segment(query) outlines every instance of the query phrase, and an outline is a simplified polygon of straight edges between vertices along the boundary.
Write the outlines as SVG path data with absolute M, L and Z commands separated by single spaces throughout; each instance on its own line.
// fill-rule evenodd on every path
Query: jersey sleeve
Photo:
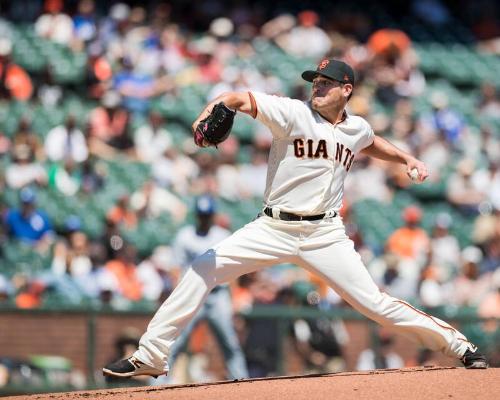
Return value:
M 289 135 L 292 129 L 294 118 L 295 101 L 289 98 L 266 94 L 258 92 L 249 92 L 249 95 L 255 100 L 256 116 L 255 118 L 268 127 L 275 138 L 283 138 Z
M 365 121 L 365 127 L 364 132 L 361 138 L 359 146 L 359 151 L 369 146 L 373 143 L 375 136 L 374 132 L 372 128 L 369 123 Z

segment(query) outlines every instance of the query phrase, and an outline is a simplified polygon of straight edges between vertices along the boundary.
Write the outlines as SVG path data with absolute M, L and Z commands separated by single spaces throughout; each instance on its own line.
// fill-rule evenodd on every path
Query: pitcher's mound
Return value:
M 162 386 L 105 390 L 12 397 L 9 399 L 54 400 L 72 399 L 107 400 L 183 400 L 187 399 L 200 400 L 208 399 L 223 400 L 281 399 L 290 400 L 302 399 L 307 400 L 331 399 L 340 400 L 393 400 L 400 399 L 409 400 L 436 399 L 495 400 L 500 398 L 500 369 L 470 370 L 458 368 L 422 367 L 397 370 L 380 370 L 374 371 L 255 379 L 231 382 L 227 381 L 205 384 L 174 386 Z

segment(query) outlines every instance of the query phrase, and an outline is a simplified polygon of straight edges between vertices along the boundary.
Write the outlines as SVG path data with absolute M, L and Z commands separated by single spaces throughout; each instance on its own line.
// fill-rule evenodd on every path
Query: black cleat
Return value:
M 467 349 L 461 359 L 462 362 L 467 369 L 485 369 L 489 367 L 486 357 L 478 351 L 472 352 L 471 350 Z
M 146 364 L 136 358 L 132 356 L 132 357 L 114 362 L 107 365 L 103 369 L 103 375 L 116 377 L 123 378 L 129 378 L 129 377 L 146 375 L 156 378 L 161 375 L 166 375 L 168 372 L 157 369 Z

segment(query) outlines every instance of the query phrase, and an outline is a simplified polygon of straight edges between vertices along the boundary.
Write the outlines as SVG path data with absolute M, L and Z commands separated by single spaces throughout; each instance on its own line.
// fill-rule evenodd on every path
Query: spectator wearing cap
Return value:
M 54 234 L 51 221 L 44 211 L 36 209 L 36 194 L 31 188 L 27 187 L 21 190 L 19 196 L 21 205 L 19 209 L 14 208 L 7 211 L 5 218 L 5 224 L 9 236 L 27 243 L 34 245 L 38 249 L 42 251 L 46 250 L 53 240 Z
M 422 217 L 422 212 L 420 208 L 416 206 L 409 206 L 403 210 L 402 217 L 405 225 L 392 233 L 387 242 L 387 250 L 392 252 L 401 257 L 414 260 L 419 263 L 423 263 L 429 252 L 430 241 L 426 231 L 419 227 Z
M 10 56 L 12 49 L 12 42 L 6 38 L 0 38 L 0 99 L 13 99 L 23 101 L 28 101 L 33 92 L 33 86 L 30 78 L 23 68 L 12 62 Z
M 462 267 L 460 275 L 453 281 L 453 291 L 451 297 L 452 303 L 459 306 L 477 306 L 484 298 L 488 292 L 491 286 L 491 274 L 480 275 L 480 264 L 483 258 L 483 253 L 477 246 L 469 246 L 462 250 L 461 255 Z
M 192 331 L 201 320 L 207 320 L 214 330 L 225 359 L 228 379 L 239 379 L 248 377 L 247 366 L 232 321 L 233 315 L 231 298 L 229 289 L 227 285 L 220 285 L 215 287 L 209 295 L 206 302 L 195 317 L 188 325 L 175 343 L 170 352 L 169 365 L 174 365 L 175 360 L 179 354 L 187 345 Z M 196 217 L 196 224 L 186 226 L 179 231 L 173 243 L 173 249 L 175 260 L 184 272 L 188 269 L 193 261 L 204 253 L 209 254 L 213 246 L 230 236 L 230 232 L 214 224 L 214 218 L 216 210 L 215 198 L 208 195 L 202 195 L 196 199 L 195 207 Z

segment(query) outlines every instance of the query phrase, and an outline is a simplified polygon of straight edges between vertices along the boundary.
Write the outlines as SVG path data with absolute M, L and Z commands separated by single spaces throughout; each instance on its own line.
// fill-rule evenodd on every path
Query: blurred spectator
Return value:
M 481 272 L 483 273 L 494 272 L 500 270 L 500 235 L 497 231 L 496 235 L 487 242 L 484 245 L 485 252 L 485 256 L 481 265 Z
M 428 123 L 434 130 L 436 134 L 441 135 L 452 145 L 457 146 L 460 139 L 466 126 L 463 116 L 455 110 L 449 107 L 449 100 L 447 95 L 442 92 L 434 92 L 430 98 L 431 103 L 433 107 L 433 112 L 429 115 L 423 116 L 425 123 Z
M 12 208 L 7 211 L 5 218 L 5 226 L 9 235 L 12 237 L 34 245 L 38 249 L 42 251 L 46 251 L 49 245 L 52 243 L 54 234 L 49 217 L 43 211 L 36 208 L 36 195 L 32 188 L 26 187 L 19 192 L 19 197 L 21 204 L 19 209 Z
M 14 289 L 12 284 L 4 275 L 0 274 L 0 304 L 1 304 L 9 300 L 14 293 Z
M 20 144 L 12 147 L 12 163 L 7 166 L 5 174 L 6 185 L 14 189 L 19 189 L 32 184 L 45 185 L 47 182 L 47 175 L 42 165 L 38 162 L 34 160 L 34 155 L 31 151 L 30 147 L 26 144 Z
M 309 57 L 315 59 L 319 59 L 325 56 L 330 49 L 331 45 L 331 40 L 323 29 L 318 26 L 319 20 L 318 14 L 314 11 L 310 10 L 306 10 L 299 13 L 297 17 L 298 25 L 292 28 L 287 36 L 283 38 L 279 42 L 289 54 L 299 57 Z
M 156 218 L 162 214 L 166 213 L 170 214 L 177 223 L 184 221 L 187 211 L 186 205 L 177 197 L 164 188 L 157 185 L 152 181 L 150 180 L 145 182 L 141 189 L 133 193 L 130 199 L 130 205 L 132 209 L 136 211 L 139 217 L 146 218 Z
M 121 250 L 125 243 L 120 231 L 119 227 L 116 223 L 109 219 L 106 219 L 104 228 L 102 234 L 98 241 L 104 245 L 106 256 L 105 254 L 104 260 L 107 260 L 115 258 L 118 251 Z
M 387 242 L 387 250 L 392 252 L 401 257 L 412 259 L 420 263 L 424 262 L 428 254 L 430 242 L 427 233 L 423 229 L 419 227 L 422 219 L 422 210 L 416 206 L 409 206 L 404 209 L 402 215 L 405 225 L 392 233 Z
M 86 194 L 92 194 L 102 189 L 105 181 L 106 175 L 106 171 L 104 166 L 101 161 L 97 160 L 94 157 L 90 157 L 86 160 L 85 160 L 81 166 L 81 190 Z
M 462 268 L 460 275 L 453 281 L 453 289 L 451 295 L 451 300 L 453 304 L 460 306 L 477 306 L 483 299 L 487 293 L 491 285 L 491 277 L 487 275 L 480 276 L 480 264 L 483 258 L 483 254 L 479 248 L 472 246 L 468 246 L 461 252 Z
M 162 302 L 167 298 L 177 283 L 179 276 L 179 271 L 176 265 L 171 248 L 167 246 L 157 246 L 154 250 L 151 256 L 141 262 L 138 266 L 137 271 L 138 277 L 142 284 L 143 288 L 144 298 L 151 301 Z
M 342 356 L 341 345 L 347 341 L 347 335 L 345 328 L 341 322 L 324 317 L 316 318 L 296 319 L 293 323 L 292 329 L 296 347 L 305 364 L 306 372 L 311 373 L 339 372 L 345 370 L 345 363 Z M 281 298 L 288 297 L 289 299 L 285 302 L 287 306 L 293 307 L 299 305 L 310 307 L 318 307 L 319 303 L 318 298 L 318 293 L 313 285 L 308 282 L 304 282 L 298 281 L 293 284 L 291 288 L 283 288 L 277 296 Z M 286 293 L 292 289 L 292 293 Z
M 111 260 L 106 263 L 106 269 L 111 272 L 116 280 L 118 293 L 126 299 L 132 301 L 137 301 L 142 299 L 143 295 L 143 286 L 138 277 L 136 261 L 136 249 L 131 245 L 125 244 L 116 254 L 116 258 Z
M 159 159 L 172 145 L 172 140 L 171 135 L 165 127 L 165 122 L 161 114 L 155 111 L 151 111 L 149 114 L 149 123 L 143 125 L 136 130 L 134 134 L 135 149 L 138 157 L 142 162 L 153 163 Z
M 108 212 L 106 217 L 108 221 L 115 225 L 122 225 L 129 229 L 132 229 L 136 227 L 138 222 L 138 217 L 136 211 L 134 211 L 130 204 L 128 195 L 123 195 L 119 197 L 116 203 Z
M 50 166 L 48 174 L 48 181 L 49 187 L 66 196 L 74 196 L 79 191 L 81 184 L 81 174 L 76 164 L 71 160 L 66 159 L 66 160 L 60 163 L 55 163 Z
M 81 276 L 85 276 L 91 273 L 92 269 L 92 264 L 89 253 L 89 244 L 87 236 L 81 229 L 81 221 L 78 216 L 72 215 L 67 218 L 65 222 L 65 229 L 67 233 L 68 239 L 67 243 L 63 241 L 58 243 L 59 247 L 58 251 L 54 250 L 54 257 L 52 263 L 52 271 L 57 275 L 62 275 L 67 274 L 76 279 Z
M 452 222 L 452 217 L 446 213 L 441 213 L 436 216 L 435 224 L 432 231 L 430 247 L 431 247 L 431 263 L 440 269 L 442 276 L 446 279 L 452 278 L 457 272 L 459 264 L 460 248 L 457 238 L 449 232 Z
M 375 259 L 369 266 L 369 271 L 380 289 L 395 297 L 410 301 L 416 298 L 417 292 L 417 285 L 419 277 L 419 267 L 417 263 L 410 259 L 404 259 L 401 256 L 391 252 L 386 252 L 383 256 Z
M 488 242 L 493 241 L 500 239 L 500 207 L 495 207 L 491 210 L 485 210 L 476 218 L 474 222 L 474 226 L 473 230 L 471 234 L 471 238 L 473 242 L 483 248 Z
M 152 168 L 152 176 L 158 184 L 164 187 L 172 188 L 174 192 L 180 195 L 186 195 L 189 191 L 190 183 L 199 173 L 199 168 L 195 162 L 176 148 L 173 146 L 166 150 L 163 156 L 153 163 Z
M 112 67 L 102 53 L 102 49 L 98 43 L 95 43 L 89 46 L 86 70 L 86 83 L 85 85 L 86 93 L 90 98 L 99 99 L 103 96 L 111 82 L 112 74 Z
M 451 18 L 450 12 L 442 2 L 441 0 L 413 0 L 411 3 L 411 9 L 413 14 L 423 21 L 435 25 L 443 25 L 449 22 Z
M 102 105 L 92 110 L 89 118 L 90 126 L 90 132 L 92 136 L 106 142 L 110 142 L 113 138 L 125 135 L 129 118 L 127 111 L 120 106 L 121 100 L 120 95 L 113 91 L 107 91 L 102 98 Z
M 96 25 L 96 21 L 94 13 L 95 11 L 95 7 L 94 0 L 80 0 L 78 3 L 78 9 L 77 13 L 73 18 L 74 33 L 75 37 L 85 43 L 91 41 L 96 35 L 97 28 Z
M 123 98 L 123 106 L 129 111 L 140 115 L 144 114 L 149 110 L 150 104 L 150 99 L 155 96 L 161 94 L 163 88 L 157 80 L 148 73 L 142 72 L 140 63 L 134 66 L 130 60 L 126 58 L 121 58 L 121 65 L 122 69 L 113 76 L 113 89 L 117 91 Z
M 53 71 L 54 66 L 47 65 L 41 75 L 40 83 L 36 87 L 36 97 L 43 106 L 50 110 L 55 107 L 60 106 L 64 96 L 64 91 L 63 86 L 59 84 L 54 82 Z
M 382 333 L 381 331 L 380 338 L 379 347 L 375 349 L 369 348 L 362 351 L 359 356 L 357 361 L 356 370 L 361 371 L 365 371 L 377 369 L 398 369 L 404 367 L 404 360 L 394 351 L 394 338 L 388 333 Z
M 42 282 L 37 280 L 28 281 L 20 288 L 15 300 L 16 306 L 21 309 L 32 309 L 40 307 L 42 304 L 44 294 L 46 290 L 45 286 Z
M 429 307 L 429 308 L 442 306 L 448 303 L 448 289 L 453 291 L 453 288 L 449 288 L 445 283 L 443 270 L 430 263 L 429 265 L 422 269 L 421 275 L 421 279 L 419 287 L 419 298 L 421 304 L 425 307 Z
M 88 157 L 89 152 L 84 135 L 81 130 L 77 127 L 75 117 L 72 115 L 68 115 L 64 125 L 60 125 L 52 129 L 48 134 L 45 140 L 45 151 L 48 157 L 52 161 L 65 161 L 69 160 L 78 163 L 85 161 Z
M 496 139 L 493 128 L 487 124 L 483 124 L 481 127 L 479 139 L 480 141 L 480 152 L 485 156 L 492 162 L 495 163 L 495 160 L 500 160 L 500 141 Z
M 30 150 L 30 154 L 34 155 L 35 159 L 38 161 L 44 161 L 45 155 L 43 147 L 38 137 L 33 132 L 31 126 L 31 122 L 26 116 L 22 116 L 19 121 L 18 127 L 12 139 L 13 154 L 18 146 L 28 146 Z
M 486 321 L 484 325 L 483 324 L 483 329 L 490 333 L 496 332 L 499 327 L 500 313 L 500 268 L 492 275 L 492 287 L 490 291 L 484 298 L 481 302 L 478 307 L 478 315 L 483 318 L 491 319 L 490 321 Z
M 489 117 L 498 117 L 500 114 L 500 100 L 498 95 L 497 88 L 492 83 L 486 83 L 481 86 L 481 95 L 479 103 L 479 112 L 482 116 Z
M 28 74 L 22 68 L 11 61 L 10 56 L 12 48 L 12 44 L 10 40 L 6 38 L 0 38 L 0 99 L 10 100 L 11 99 L 23 101 L 27 101 L 31 97 L 33 90 L 32 82 Z
M 447 200 L 453 205 L 467 215 L 477 215 L 479 206 L 486 198 L 485 190 L 488 189 L 477 179 L 475 179 L 474 172 L 475 164 L 473 160 L 469 159 L 462 159 L 457 165 L 456 172 L 451 175 L 448 181 L 447 192 Z
M 267 173 L 267 152 L 262 151 L 254 148 L 251 155 L 251 163 L 247 164 L 242 164 L 239 170 L 239 179 L 240 193 L 247 197 L 260 197 L 265 190 Z
M 38 36 L 55 42 L 63 45 L 70 46 L 73 39 L 73 23 L 71 19 L 67 14 L 63 13 L 63 6 L 64 8 L 63 0 L 45 0 L 45 13 L 40 16 L 35 23 L 35 31 Z

